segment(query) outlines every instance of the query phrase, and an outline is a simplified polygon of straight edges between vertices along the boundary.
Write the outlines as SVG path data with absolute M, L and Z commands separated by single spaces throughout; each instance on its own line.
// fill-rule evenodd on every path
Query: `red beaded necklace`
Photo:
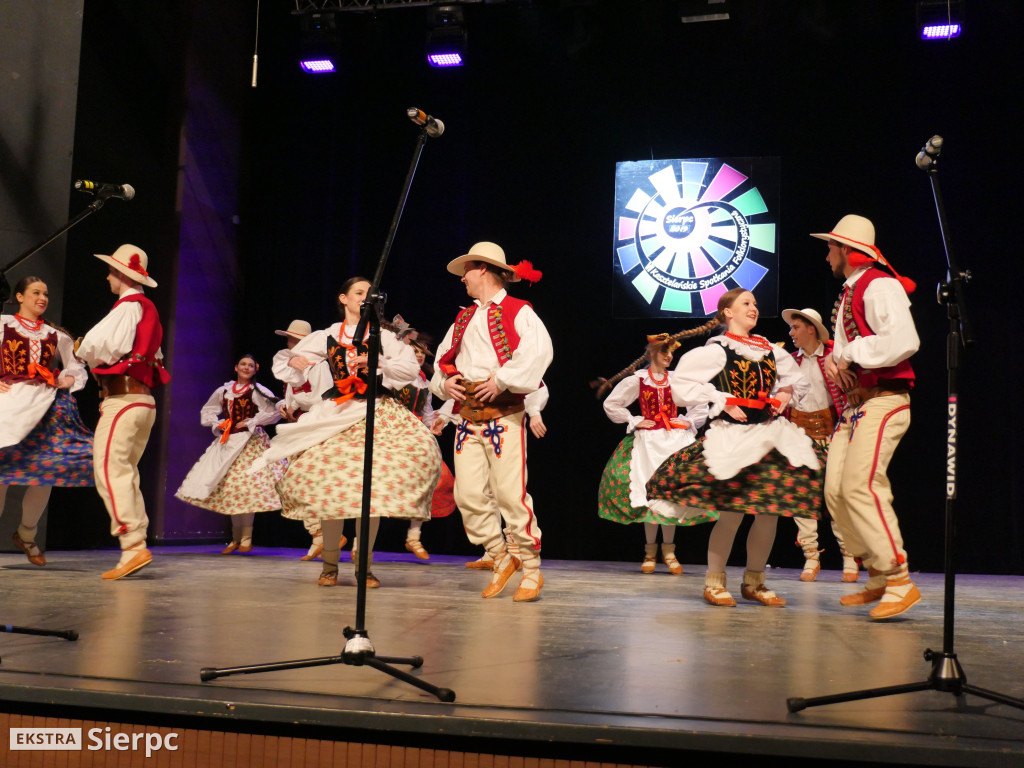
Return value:
M 653 369 L 648 369 L 648 374 L 653 383 L 658 386 L 662 386 L 666 385 L 669 379 L 669 375 L 668 370 L 664 372 L 663 378 L 659 379 L 655 376 Z
M 746 337 L 737 335 L 726 331 L 725 336 L 736 341 L 765 350 L 770 350 L 772 345 L 768 340 L 760 336 L 748 336 Z
M 31 331 L 39 331 L 45 320 L 41 317 L 36 320 L 31 320 L 22 316 L 18 312 L 14 316 L 25 329 Z
M 243 384 L 241 389 L 238 389 L 238 383 L 232 383 L 232 390 L 235 395 L 240 395 L 245 393 L 251 385 L 251 382 L 247 382 Z

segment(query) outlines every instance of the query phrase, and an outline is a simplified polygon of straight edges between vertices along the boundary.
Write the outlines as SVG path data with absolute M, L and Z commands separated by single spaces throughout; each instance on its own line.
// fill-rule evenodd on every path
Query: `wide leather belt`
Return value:
M 150 387 L 128 375 L 120 374 L 97 374 L 95 377 L 99 385 L 101 398 L 118 395 L 131 394 L 152 395 Z
M 476 398 L 475 391 L 485 382 L 462 382 L 466 390 L 466 399 L 461 402 L 458 414 L 463 418 L 474 423 L 482 423 L 525 410 L 524 399 L 522 395 L 517 395 L 506 390 L 501 392 L 491 401 L 483 402 Z
M 909 386 L 893 385 L 878 385 L 871 387 L 857 387 L 849 391 L 844 393 L 850 406 L 856 407 L 873 398 L 886 396 L 908 394 L 910 390 Z
M 831 436 L 835 423 L 835 414 L 830 407 L 819 411 L 807 412 L 791 409 L 789 419 L 795 425 L 803 429 L 808 436 L 814 440 L 825 440 Z

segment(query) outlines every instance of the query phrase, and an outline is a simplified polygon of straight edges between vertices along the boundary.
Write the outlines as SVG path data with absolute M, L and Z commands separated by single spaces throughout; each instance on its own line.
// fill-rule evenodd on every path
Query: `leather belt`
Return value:
M 832 408 L 826 408 L 818 411 L 808 412 L 791 409 L 789 419 L 794 425 L 803 429 L 808 436 L 814 440 L 825 440 L 830 437 L 834 428 L 836 415 Z
M 512 393 L 507 390 L 501 392 L 491 401 L 483 402 L 476 398 L 475 390 L 485 382 L 470 382 L 462 381 L 466 391 L 466 399 L 461 402 L 458 414 L 463 418 L 473 423 L 483 423 L 504 416 L 520 412 L 525 410 L 524 396 Z
M 152 395 L 150 387 L 134 378 L 124 374 L 96 374 L 95 377 L 99 386 L 101 398 L 118 395 L 131 394 Z
M 850 406 L 856 407 L 873 398 L 886 396 L 908 394 L 910 390 L 909 386 L 877 385 L 872 387 L 857 387 L 849 391 L 844 393 Z

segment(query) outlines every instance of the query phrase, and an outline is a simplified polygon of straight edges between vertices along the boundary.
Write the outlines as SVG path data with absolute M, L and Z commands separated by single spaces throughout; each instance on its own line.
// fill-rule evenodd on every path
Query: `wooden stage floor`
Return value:
M 336 589 L 316 586 L 320 562 L 300 562 L 298 550 L 258 548 L 251 555 L 221 556 L 215 547 L 162 547 L 149 568 L 118 582 L 104 582 L 99 575 L 116 562 L 116 551 L 53 552 L 45 569 L 32 566 L 19 554 L 0 553 L 0 624 L 78 630 L 78 641 L 0 633 L 0 698 L 11 713 L 20 706 L 133 711 L 156 717 L 202 717 L 210 720 L 352 729 L 381 734 L 421 734 L 443 739 L 614 746 L 630 750 L 632 761 L 668 764 L 664 756 L 693 752 L 916 765 L 1024 766 L 1024 711 L 977 697 L 930 691 L 817 707 L 790 714 L 785 700 L 924 681 L 931 669 L 922 652 L 942 648 L 943 578 L 938 574 L 915 574 L 925 600 L 903 617 L 881 623 L 869 622 L 866 609 L 841 609 L 837 598 L 861 586 L 840 584 L 838 572 L 822 572 L 817 583 L 801 583 L 795 570 L 771 569 L 768 583 L 790 601 L 785 609 L 767 609 L 741 600 L 737 609 L 715 608 L 702 603 L 703 567 L 689 564 L 683 577 L 639 574 L 637 564 L 547 561 L 542 601 L 517 605 L 510 600 L 518 576 L 497 599 L 480 599 L 488 574 L 463 568 L 466 558 L 436 557 L 424 564 L 405 554 L 378 553 L 373 570 L 385 586 L 368 594 L 366 626 L 378 654 L 425 658 L 415 675 L 456 692 L 456 703 L 444 704 L 422 691 L 370 668 L 339 665 L 200 680 L 200 670 L 340 654 L 344 642 L 340 630 L 354 622 L 356 593 L 348 562 Z M 956 581 L 956 650 L 970 684 L 1024 699 L 1024 577 L 962 575 Z M 741 568 L 728 569 L 737 598 Z

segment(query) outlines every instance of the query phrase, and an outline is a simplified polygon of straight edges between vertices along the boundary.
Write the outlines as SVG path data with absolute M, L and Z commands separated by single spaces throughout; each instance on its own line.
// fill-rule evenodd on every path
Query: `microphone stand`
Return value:
M 32 256 L 61 237 L 65 233 L 86 218 L 99 210 L 104 206 L 106 199 L 98 197 L 80 213 L 67 222 L 64 226 L 40 243 L 34 246 L 0 269 L 0 303 L 7 303 L 10 299 L 12 294 L 10 286 L 6 278 L 7 273 Z
M 954 545 L 957 484 L 956 466 L 958 441 L 957 415 L 958 411 L 960 348 L 970 346 L 974 341 L 968 317 L 963 291 L 972 278 L 971 272 L 959 269 L 954 259 L 937 174 L 937 151 L 925 169 L 929 175 L 947 262 L 946 281 L 938 285 L 937 302 L 946 306 L 949 325 L 947 341 L 947 462 L 945 516 L 943 650 L 938 652 L 929 648 L 924 651 L 924 659 L 932 665 L 931 672 L 926 681 L 805 699 L 797 697 L 786 699 L 789 712 L 797 712 L 809 707 L 928 690 L 951 693 L 958 698 L 967 693 L 992 701 L 1024 709 L 1024 700 L 968 684 L 966 676 L 954 650 L 954 610 L 955 588 Z
M 70 220 L 63 226 L 44 240 L 23 253 L 0 269 L 0 304 L 5 304 L 9 302 L 12 296 L 12 291 L 6 275 L 17 266 L 55 241 L 72 228 L 99 210 L 104 206 L 106 199 L 98 197 L 82 211 Z M 78 639 L 78 633 L 74 630 L 50 630 L 10 625 L 0 625 L 0 632 L 60 637 L 73 642 Z
M 378 366 L 380 346 L 381 317 L 386 296 L 379 290 L 386 264 L 428 133 L 428 126 L 424 125 L 420 130 L 411 163 L 371 286 L 361 307 L 361 316 L 352 340 L 362 339 L 369 328 L 366 338 L 368 380 L 366 394 L 366 420 L 361 514 L 359 521 L 359 539 L 362 543 L 358 552 L 356 614 L 355 627 L 347 627 L 342 631 L 347 643 L 340 655 L 232 668 L 201 668 L 200 677 L 203 682 L 224 676 L 337 664 L 356 666 L 369 666 L 427 692 L 445 702 L 455 702 L 455 692 L 429 683 L 390 665 L 397 664 L 418 668 L 424 663 L 421 656 L 403 657 L 377 655 L 365 626 L 370 514 L 375 415 L 375 407 L 378 388 Z

